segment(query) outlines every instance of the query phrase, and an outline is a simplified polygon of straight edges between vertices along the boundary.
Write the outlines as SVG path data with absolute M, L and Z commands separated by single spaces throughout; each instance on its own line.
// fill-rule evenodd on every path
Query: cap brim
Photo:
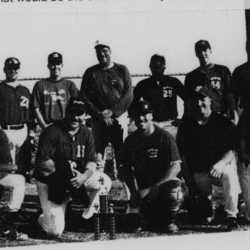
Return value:
M 95 49 L 100 48 L 109 48 L 110 50 L 110 46 L 103 44 L 99 44 L 94 47 Z

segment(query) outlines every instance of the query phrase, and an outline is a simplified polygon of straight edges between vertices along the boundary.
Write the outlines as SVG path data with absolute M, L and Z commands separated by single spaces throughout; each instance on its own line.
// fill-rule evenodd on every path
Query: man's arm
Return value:
M 231 150 L 227 152 L 223 155 L 223 156 L 221 160 L 219 161 L 214 165 L 212 167 L 210 171 L 210 173 L 213 177 L 218 178 L 220 178 L 223 171 L 226 166 L 233 160 L 234 154 L 232 150 Z
M 240 72 L 238 68 L 236 68 L 233 73 L 232 76 L 232 91 L 234 96 L 236 108 L 236 110 L 238 110 L 238 106 L 241 93 L 241 87 L 240 76 Z
M 42 129 L 44 130 L 48 125 L 44 120 L 39 108 L 35 108 L 35 115 L 38 122 Z
M 124 82 L 124 86 L 123 93 L 118 103 L 117 103 L 112 107 L 110 109 L 115 116 L 118 117 L 123 114 L 127 110 L 133 99 L 133 93 L 131 76 L 127 68 L 124 66 L 122 70 L 123 70 L 124 79 L 123 77 Z

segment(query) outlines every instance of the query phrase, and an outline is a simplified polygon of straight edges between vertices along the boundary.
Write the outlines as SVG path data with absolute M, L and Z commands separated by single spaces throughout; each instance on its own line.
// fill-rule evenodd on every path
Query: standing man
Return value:
M 94 205 L 99 202 L 99 193 L 103 192 L 107 193 L 111 187 L 111 180 L 107 175 L 96 171 L 96 155 L 94 143 L 90 130 L 82 124 L 85 116 L 85 104 L 78 100 L 72 100 L 66 109 L 66 115 L 64 119 L 46 128 L 40 137 L 36 161 L 36 166 L 34 174 L 43 213 L 38 219 L 39 224 L 50 237 L 56 237 L 62 234 L 65 226 L 65 212 L 68 204 L 71 199 L 78 199 L 87 207 L 81 216 L 86 219 L 90 218 L 96 211 Z M 88 196 L 85 195 L 88 191 Z
M 78 91 L 76 85 L 72 81 L 68 80 L 62 78 L 63 59 L 61 53 L 54 52 L 48 56 L 48 68 L 50 72 L 50 77 L 47 79 L 39 81 L 35 85 L 33 91 L 33 107 L 35 110 L 35 114 L 36 118 L 42 129 L 44 129 L 49 125 L 54 122 L 58 120 L 62 120 L 65 116 L 65 110 L 71 98 L 74 98 L 78 96 Z
M 239 104 L 239 108 L 243 109 L 243 111 L 247 111 L 250 110 L 250 98 L 249 100 L 250 92 L 250 65 L 250 41 L 246 41 L 246 50 L 248 58 L 247 62 L 237 67 L 234 71 L 232 76 L 233 84 L 234 95 L 237 107 L 238 107 Z
M 135 104 L 142 98 L 150 103 L 154 112 L 153 120 L 155 124 L 171 133 L 176 138 L 177 128 L 175 125 L 175 121 L 178 116 L 177 103 L 177 95 L 185 102 L 185 89 L 182 83 L 178 79 L 164 74 L 165 69 L 166 69 L 164 56 L 156 54 L 151 57 L 150 65 L 149 65 L 153 76 L 139 82 L 134 89 L 134 99 L 129 109 L 132 113 L 132 109 L 135 108 Z
M 200 63 L 200 67 L 199 67 L 186 75 L 185 84 L 186 91 L 187 97 L 187 101 L 185 107 L 186 108 L 185 112 L 188 116 L 192 113 L 192 101 L 195 95 L 196 89 L 199 86 L 203 86 L 207 88 L 211 91 L 213 99 L 212 110 L 221 114 L 225 115 L 225 114 L 229 115 L 235 125 L 237 125 L 238 120 L 238 116 L 236 110 L 234 99 L 232 92 L 231 79 L 231 74 L 228 68 L 224 66 L 215 64 L 211 62 L 211 56 L 212 52 L 211 47 L 208 41 L 204 40 L 199 40 L 195 45 L 195 52 L 198 59 Z
M 92 118 L 92 130 L 95 142 L 97 153 L 104 155 L 104 151 L 110 141 L 114 147 L 117 163 L 119 167 L 118 152 L 122 149 L 123 141 L 127 133 L 128 125 L 127 110 L 133 98 L 131 78 L 130 74 L 126 66 L 112 62 L 111 57 L 111 50 L 108 44 L 97 44 L 95 47 L 97 57 L 99 64 L 92 66 L 86 70 L 83 76 L 81 87 L 80 96 L 87 106 L 87 112 Z
M 199 197 L 199 202 L 200 206 L 195 207 L 193 211 L 194 216 L 202 223 L 210 223 L 214 217 L 214 212 L 211 204 L 212 192 L 212 184 L 222 184 L 225 201 L 225 211 L 227 214 L 227 224 L 229 229 L 238 227 L 236 218 L 238 201 L 238 195 L 240 191 L 236 167 L 235 157 L 233 151 L 235 147 L 234 132 L 234 127 L 229 118 L 215 112 L 211 108 L 213 94 L 208 88 L 201 86 L 197 86 L 193 104 L 194 115 L 185 119 L 179 128 L 177 136 L 177 143 L 182 159 L 186 164 L 182 166 L 182 173 L 189 189 L 189 195 L 192 197 Z
M 177 147 L 174 138 L 166 131 L 153 124 L 153 111 L 149 103 L 145 101 L 139 101 L 136 105 L 131 115 L 138 129 L 127 137 L 125 141 L 122 153 L 122 160 L 125 181 L 131 193 L 130 204 L 131 208 L 139 208 L 141 214 L 145 216 L 148 221 L 150 230 L 171 233 L 178 231 L 178 228 L 175 223 L 176 216 L 179 210 L 183 197 L 182 182 L 176 177 L 180 170 L 180 165 L 181 161 Z M 137 190 L 135 183 L 135 179 L 138 187 Z

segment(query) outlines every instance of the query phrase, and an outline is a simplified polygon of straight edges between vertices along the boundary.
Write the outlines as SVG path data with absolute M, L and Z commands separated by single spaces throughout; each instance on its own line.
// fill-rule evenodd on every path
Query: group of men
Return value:
M 126 183 L 130 193 L 129 213 L 139 212 L 148 223 L 149 230 L 172 233 L 179 230 L 175 222 L 176 216 L 184 200 L 184 180 L 188 188 L 191 201 L 198 200 L 198 205 L 189 209 L 190 215 L 195 214 L 198 219 L 197 223 L 210 223 L 214 217 L 214 210 L 211 203 L 212 184 L 222 184 L 227 216 L 227 224 L 230 229 L 237 227 L 238 196 L 242 189 L 245 205 L 245 218 L 250 221 L 250 199 L 248 195 L 250 188 L 248 177 L 250 157 L 248 138 L 250 121 L 249 104 L 247 93 L 250 76 L 249 62 L 236 69 L 231 80 L 229 68 L 211 63 L 211 47 L 208 41 L 200 40 L 195 45 L 195 52 L 200 64 L 198 68 L 187 74 L 184 86 L 178 79 L 164 74 L 166 64 L 164 56 L 156 54 L 151 57 L 150 66 L 152 76 L 138 83 L 133 91 L 130 73 L 126 66 L 113 62 L 111 58 L 111 49 L 109 44 L 99 43 L 95 46 L 96 55 L 99 63 L 87 69 L 83 76 L 80 92 L 73 82 L 62 78 L 63 59 L 61 54 L 56 52 L 49 55 L 48 60 L 49 78 L 36 83 L 32 93 L 17 80 L 21 62 L 15 57 L 6 59 L 4 67 L 6 78 L 0 85 L 0 136 L 1 141 L 0 168 L 0 190 L 10 189 L 9 200 L 0 207 L 1 236 L 16 239 L 26 239 L 27 235 L 17 231 L 14 224 L 16 218 L 27 219 L 21 208 L 25 192 L 25 150 L 32 135 L 36 119 L 42 130 L 39 140 L 34 175 L 43 213 L 38 217 L 38 223 L 48 236 L 55 237 L 61 235 L 65 227 L 65 215 L 68 204 L 76 199 L 86 205 L 81 217 L 88 220 L 96 211 L 95 204 L 99 202 L 99 193 L 109 193 L 112 184 L 109 177 L 104 173 L 97 171 L 97 154 L 103 156 L 108 143 L 113 145 L 120 178 Z M 181 123 L 178 121 L 177 96 L 184 100 L 184 113 Z M 137 129 L 128 136 L 128 116 L 133 121 Z M 243 114 L 238 125 L 238 102 L 240 98 Z M 84 122 L 87 113 L 91 118 L 91 129 L 87 128 Z M 235 155 L 237 148 L 239 153 L 238 176 Z M 246 52 L 250 52 L 249 45 Z

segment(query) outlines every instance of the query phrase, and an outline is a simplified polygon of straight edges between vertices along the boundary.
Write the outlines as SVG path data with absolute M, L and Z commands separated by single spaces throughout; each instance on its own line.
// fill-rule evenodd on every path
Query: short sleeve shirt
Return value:
M 134 174 L 139 188 L 142 189 L 147 188 L 155 184 L 165 173 L 169 167 L 172 162 L 180 161 L 180 157 L 174 138 L 166 131 L 154 125 L 155 126 L 155 130 L 150 136 L 146 137 L 140 134 L 138 130 L 128 136 L 125 142 L 122 154 L 123 161 L 123 165 L 134 169 Z

